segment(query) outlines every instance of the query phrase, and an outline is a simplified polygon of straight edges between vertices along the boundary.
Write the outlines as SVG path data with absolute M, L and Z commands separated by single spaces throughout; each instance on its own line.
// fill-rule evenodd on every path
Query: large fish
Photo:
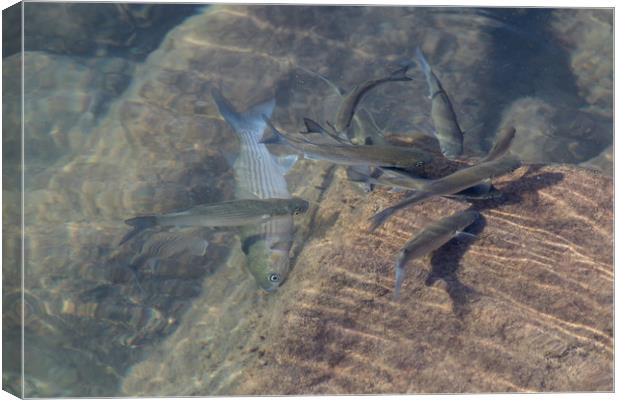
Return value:
M 428 162 L 432 162 L 432 157 L 428 152 L 414 148 L 386 145 L 371 146 L 363 145 L 333 144 L 317 144 L 307 140 L 294 138 L 277 130 L 266 117 L 265 122 L 270 126 L 273 134 L 271 138 L 264 140 L 263 143 L 284 144 L 300 152 L 308 159 L 325 160 L 342 165 L 363 165 L 408 168 L 419 167 Z
M 448 217 L 432 223 L 424 228 L 419 234 L 415 236 L 405 244 L 398 257 L 395 266 L 395 290 L 394 294 L 395 298 L 399 298 L 400 289 L 405 276 L 405 267 L 408 262 L 413 259 L 419 258 L 439 248 L 449 241 L 463 230 L 474 222 L 480 216 L 477 211 L 470 210 L 468 211 L 458 212 Z
M 435 134 L 440 145 L 441 150 L 445 157 L 452 159 L 458 158 L 463 152 L 463 133 L 459 125 L 451 103 L 439 80 L 435 75 L 419 47 L 416 50 L 416 56 L 426 77 L 429 88 L 431 101 L 431 119 L 434 125 L 435 130 Z
M 308 209 L 308 202 L 299 198 L 283 199 L 279 198 L 257 199 L 239 199 L 217 203 L 205 204 L 198 205 L 182 211 L 158 215 L 140 216 L 124 221 L 135 228 L 122 239 L 121 244 L 145 229 L 155 226 L 191 226 L 214 227 L 232 227 L 258 224 L 275 217 L 303 213 Z
M 291 158 L 285 159 L 286 163 L 278 163 L 264 144 L 260 143 L 266 125 L 261 115 L 271 116 L 275 103 L 273 99 L 252 107 L 243 113 L 238 112 L 217 89 L 212 89 L 212 95 L 221 115 L 233 129 L 240 141 L 240 153 L 233 166 L 235 177 L 237 198 L 282 198 L 287 199 L 291 198 L 284 175 L 293 163 Z M 271 219 L 254 227 L 243 227 L 241 235 L 242 248 L 246 256 L 248 268 L 262 289 L 269 291 L 277 289 L 288 276 L 290 264 L 289 252 L 292 245 L 294 228 L 292 216 L 288 215 Z
M 449 175 L 439 179 L 431 180 L 412 195 L 389 207 L 374 215 L 371 219 L 371 231 L 381 225 L 394 213 L 399 210 L 408 206 L 436 196 L 444 196 L 454 194 L 466 189 L 484 182 L 488 180 L 508 173 L 519 167 L 522 163 L 516 158 L 507 156 L 496 160 L 484 163 L 477 164 L 473 166 L 459 170 Z

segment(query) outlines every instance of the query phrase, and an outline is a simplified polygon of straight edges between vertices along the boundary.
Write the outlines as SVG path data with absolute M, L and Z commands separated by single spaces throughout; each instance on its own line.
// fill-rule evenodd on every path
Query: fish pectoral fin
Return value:
M 295 154 L 291 154 L 293 155 L 288 155 L 280 156 L 276 158 L 276 161 L 280 168 L 283 175 L 287 174 L 290 171 L 297 161 L 299 157 Z
M 476 239 L 479 237 L 476 235 L 468 232 L 462 231 L 457 231 L 455 235 L 456 238 L 460 240 L 467 239 Z
M 293 241 L 292 238 L 287 240 L 283 240 L 273 243 L 270 247 L 271 250 L 282 250 L 287 251 Z

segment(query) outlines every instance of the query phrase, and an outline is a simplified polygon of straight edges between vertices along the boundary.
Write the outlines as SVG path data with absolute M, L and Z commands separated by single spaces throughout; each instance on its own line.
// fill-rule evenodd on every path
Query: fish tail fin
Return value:
M 376 214 L 372 217 L 371 218 L 371 224 L 369 228 L 370 233 L 380 226 L 384 224 L 384 223 L 395 211 L 396 210 L 391 207 L 389 207 L 385 209 Z
M 259 142 L 265 144 L 283 144 L 287 143 L 287 141 L 283 134 L 277 130 L 277 129 L 271 122 L 266 114 L 262 114 L 262 118 L 267 125 L 271 131 L 271 135 L 265 137 Z
M 223 96 L 219 89 L 215 88 L 211 88 L 211 93 L 220 114 L 234 130 L 238 134 L 241 130 L 257 132 L 256 135 L 262 135 L 264 128 L 264 124 L 262 116 L 265 115 L 269 118 L 271 115 L 275 106 L 275 99 L 273 98 L 257 104 L 251 107 L 243 113 L 239 113 L 230 102 L 230 101 Z
M 141 216 L 125 220 L 125 223 L 133 227 L 133 229 L 124 236 L 118 245 L 121 245 L 126 242 L 133 237 L 144 230 L 157 225 L 157 220 L 155 216 Z

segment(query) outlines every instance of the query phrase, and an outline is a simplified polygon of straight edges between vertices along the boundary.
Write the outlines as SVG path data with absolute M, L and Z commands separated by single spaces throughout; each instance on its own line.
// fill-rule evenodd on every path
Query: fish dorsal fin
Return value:
M 304 123 L 306 126 L 307 132 L 303 133 L 319 133 L 323 136 L 327 136 L 341 144 L 348 144 L 346 141 L 339 137 L 335 134 L 327 130 L 315 121 L 309 118 L 304 118 Z M 326 123 L 331 126 L 329 122 Z
M 309 118 L 304 118 L 304 124 L 306 128 L 307 131 L 303 133 L 321 133 L 321 134 L 325 133 L 325 130 L 318 123 L 313 120 Z
M 298 155 L 294 154 L 290 154 L 292 155 L 286 155 L 275 157 L 276 162 L 280 168 L 282 175 L 284 175 L 288 173 L 293 166 L 294 166 L 298 159 Z

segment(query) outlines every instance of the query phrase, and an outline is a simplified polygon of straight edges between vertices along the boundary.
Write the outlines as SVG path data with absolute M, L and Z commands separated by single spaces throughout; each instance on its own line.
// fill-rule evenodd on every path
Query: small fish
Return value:
M 408 65 L 393 72 L 389 76 L 364 82 L 356 87 L 344 97 L 342 102 L 339 106 L 333 126 L 337 133 L 344 132 L 350 127 L 357 108 L 365 95 L 374 88 L 386 82 L 408 81 L 412 80 L 412 78 L 405 76 L 410 66 Z
M 416 191 L 423 190 L 432 180 L 414 177 L 409 174 L 401 170 L 385 168 L 379 168 L 384 173 L 378 177 L 366 176 L 364 180 L 363 174 L 358 171 L 351 173 L 352 177 L 351 179 L 359 182 L 363 181 L 367 183 L 385 186 L 409 191 L 411 190 Z M 488 180 L 479 184 L 453 194 L 442 196 L 446 197 L 467 200 L 477 200 L 497 198 L 501 197 L 501 192 L 494 187 Z
M 425 151 L 410 147 L 404 147 L 387 145 L 377 146 L 337 144 L 319 144 L 311 142 L 307 140 L 293 138 L 288 134 L 284 134 L 278 131 L 269 120 L 265 118 L 273 133 L 273 137 L 262 140 L 262 143 L 279 144 L 286 145 L 304 154 L 306 158 L 318 160 L 325 160 L 342 165 L 363 165 L 397 167 L 406 168 L 419 167 L 428 162 L 432 161 L 431 155 Z
M 459 125 L 451 103 L 439 80 L 435 75 L 419 47 L 416 50 L 416 56 L 426 77 L 430 92 L 431 104 L 431 116 L 435 129 L 435 134 L 440 145 L 441 150 L 444 156 L 450 159 L 454 159 L 461 155 L 463 150 L 463 133 Z
M 511 126 L 507 126 L 500 130 L 497 136 L 493 146 L 487 154 L 480 162 L 485 162 L 492 161 L 501 157 L 508 151 L 514 137 L 516 133 L 516 129 Z
M 318 77 L 329 85 L 336 93 L 339 99 L 339 105 L 337 111 L 336 122 L 333 128 L 335 132 L 329 132 L 322 128 L 319 130 L 312 130 L 308 129 L 308 132 L 318 132 L 329 135 L 333 138 L 336 137 L 338 141 L 342 140 L 339 136 L 352 125 L 354 126 L 352 133 L 347 131 L 347 142 L 353 144 L 359 144 L 374 145 L 387 143 L 382 132 L 378 127 L 371 114 L 365 108 L 356 106 L 352 112 L 352 118 L 347 125 L 346 121 L 350 118 L 344 115 L 352 110 L 345 110 L 347 104 L 354 104 L 350 96 L 354 94 L 355 90 L 348 96 L 345 95 L 345 91 L 337 86 L 326 77 L 316 72 L 300 67 L 303 70 Z M 391 76 L 404 81 L 413 79 L 404 76 L 409 66 L 394 72 Z M 362 87 L 373 80 L 361 85 Z M 402 73 L 402 79 L 398 76 Z M 361 96 L 357 103 L 361 100 Z
M 125 223 L 134 227 L 121 241 L 122 244 L 143 230 L 155 226 L 190 226 L 213 227 L 230 227 L 259 224 L 277 216 L 303 214 L 308 208 L 308 202 L 299 198 L 284 199 L 272 198 L 270 199 L 242 199 L 216 203 L 198 205 L 183 211 L 159 215 L 140 216 L 126 220 Z
M 397 300 L 399 296 L 402 283 L 405 277 L 405 267 L 408 262 L 413 259 L 419 258 L 441 247 L 478 219 L 480 215 L 477 211 L 469 210 L 455 213 L 448 217 L 432 223 L 424 228 L 419 234 L 415 236 L 405 244 L 398 257 L 395 266 L 395 289 L 394 296 Z
M 496 160 L 484 163 L 477 164 L 473 166 L 459 170 L 445 177 L 435 180 L 431 180 L 410 196 L 374 215 L 371 219 L 371 224 L 370 231 L 374 230 L 385 222 L 392 214 L 401 209 L 424 200 L 437 196 L 444 196 L 454 194 L 466 189 L 484 182 L 488 180 L 508 173 L 519 167 L 522 163 L 516 158 L 507 156 Z

